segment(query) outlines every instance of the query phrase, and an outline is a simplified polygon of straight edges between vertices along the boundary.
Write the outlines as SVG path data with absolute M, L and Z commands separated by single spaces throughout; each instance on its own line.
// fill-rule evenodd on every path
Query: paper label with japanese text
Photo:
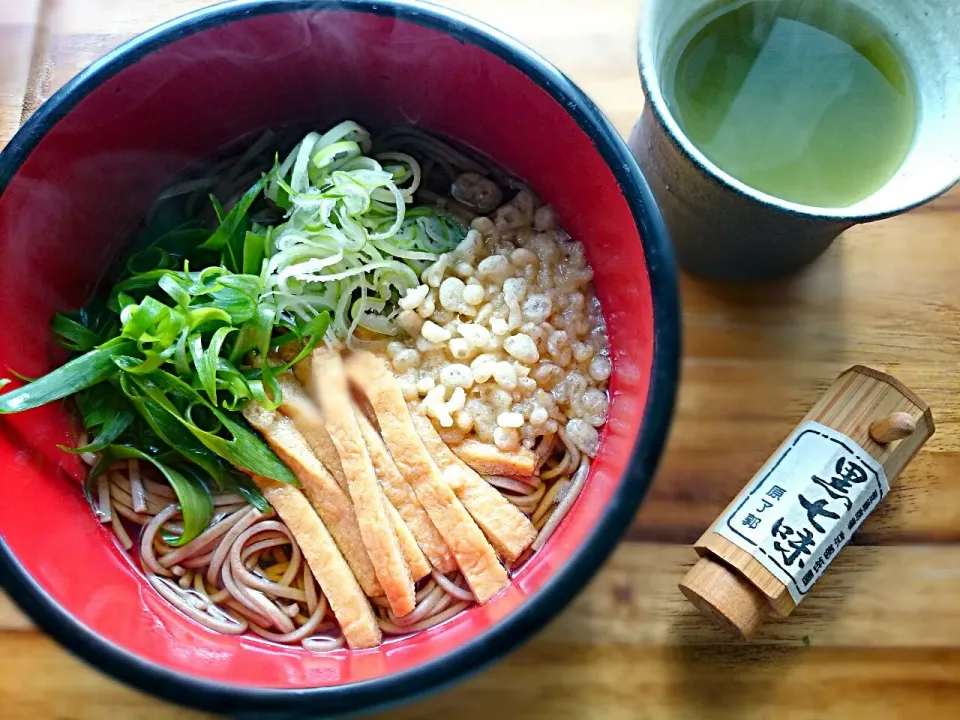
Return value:
M 755 477 L 734 503 L 715 523 L 712 530 L 752 555 L 778 579 L 786 585 L 794 601 L 799 603 L 870 513 L 889 491 L 889 485 L 882 466 L 849 437 L 829 427 L 811 421 L 801 424 Z

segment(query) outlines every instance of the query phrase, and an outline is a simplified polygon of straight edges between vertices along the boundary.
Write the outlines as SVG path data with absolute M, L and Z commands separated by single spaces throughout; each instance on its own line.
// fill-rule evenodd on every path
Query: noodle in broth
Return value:
M 272 642 L 301 645 L 310 651 L 330 651 L 345 647 L 325 598 L 290 531 L 271 513 L 263 513 L 248 505 L 239 495 L 227 493 L 214 496 L 217 512 L 209 529 L 182 548 L 173 548 L 164 541 L 164 533 L 178 534 L 178 507 L 172 490 L 160 481 L 142 476 L 146 470 L 133 460 L 110 469 L 107 492 L 99 506 L 100 516 L 109 522 L 124 550 L 137 552 L 141 567 L 152 587 L 174 607 L 212 631 L 240 635 L 248 630 Z M 566 471 L 573 467 L 578 478 L 586 479 L 590 461 L 558 436 L 541 439 L 543 462 L 537 469 L 533 485 L 509 478 L 488 476 L 487 481 L 532 520 L 539 533 L 532 550 L 541 548 L 573 503 L 582 486 Z M 392 637 L 432 628 L 476 603 L 460 572 L 446 577 L 435 570 L 417 586 L 415 611 L 401 619 L 393 616 L 384 597 L 371 598 L 381 630 Z M 144 512 L 133 509 L 134 493 L 142 492 Z M 128 531 L 124 521 L 140 527 L 139 542 Z M 530 556 L 529 550 L 510 570 L 518 569 Z

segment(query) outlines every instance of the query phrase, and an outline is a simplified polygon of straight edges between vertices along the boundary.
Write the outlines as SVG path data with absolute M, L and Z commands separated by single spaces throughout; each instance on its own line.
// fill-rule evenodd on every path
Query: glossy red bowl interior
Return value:
M 313 654 L 260 641 L 212 634 L 169 607 L 146 585 L 139 571 L 92 514 L 79 489 L 82 468 L 56 446 L 72 442 L 70 417 L 57 405 L 0 420 L 0 568 L 7 591 L 48 631 L 79 655 L 128 682 L 168 698 L 221 711 L 310 707 L 315 713 L 364 708 L 431 689 L 488 662 L 540 627 L 578 591 L 612 548 L 641 500 L 661 449 L 672 406 L 678 350 L 675 275 L 660 220 L 641 176 L 618 136 L 589 100 L 545 61 L 492 30 L 441 10 L 411 4 L 357 3 L 243 2 L 214 8 L 160 28 L 128 44 L 88 70 L 43 107 L 0 157 L 0 299 L 5 325 L 0 340 L 0 365 L 31 377 L 45 373 L 66 358 L 50 339 L 49 322 L 55 311 L 82 306 L 168 178 L 232 140 L 265 128 L 308 121 L 321 129 L 346 117 L 373 123 L 413 122 L 460 139 L 485 152 L 525 179 L 560 212 L 565 229 L 586 245 L 608 324 L 614 359 L 611 412 L 593 473 L 571 513 L 545 548 L 528 563 L 502 595 L 436 628 L 368 651 Z

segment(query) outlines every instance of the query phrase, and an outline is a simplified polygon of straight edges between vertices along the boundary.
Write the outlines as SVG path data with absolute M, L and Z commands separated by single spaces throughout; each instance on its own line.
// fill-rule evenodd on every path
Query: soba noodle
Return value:
M 141 566 L 152 587 L 172 606 L 210 630 L 226 634 L 240 634 L 249 631 L 275 643 L 298 644 L 311 651 L 332 651 L 345 646 L 324 596 L 289 529 L 271 513 L 263 513 L 247 505 L 238 494 L 222 493 L 214 496 L 216 513 L 209 528 L 183 547 L 173 547 L 163 538 L 174 536 L 183 529 L 176 524 L 180 512 L 171 489 L 135 460 L 116 464 L 106 476 L 107 489 L 100 496 L 99 514 L 105 524 L 109 521 L 123 549 L 131 550 L 134 544 L 120 518 L 141 527 L 137 544 Z M 541 548 L 573 504 L 589 472 L 589 460 L 563 442 L 547 436 L 540 442 L 552 448 L 542 467 L 552 470 L 570 465 L 573 457 L 579 458 L 575 478 L 551 472 L 552 483 L 535 476 L 533 485 L 515 479 L 492 476 L 485 478 L 532 520 L 539 532 L 532 549 Z M 435 571 L 418 584 L 414 611 L 401 619 L 393 616 L 384 597 L 371 598 L 382 632 L 393 637 L 432 628 L 474 604 L 474 599 L 460 572 L 447 576 Z M 143 507 L 139 512 L 132 506 L 135 492 L 142 492 Z M 529 557 L 529 552 L 514 565 L 514 570 Z

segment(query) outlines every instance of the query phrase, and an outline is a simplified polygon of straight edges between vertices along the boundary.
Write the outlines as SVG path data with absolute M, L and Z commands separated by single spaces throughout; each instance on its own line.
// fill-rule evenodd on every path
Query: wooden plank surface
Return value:
M 960 189 L 901 218 L 848 231 L 818 263 L 795 279 L 765 287 L 720 288 L 685 278 L 683 282 L 685 359 L 677 414 L 669 448 L 651 493 L 620 549 L 582 596 L 534 641 L 493 669 L 444 694 L 385 716 L 397 718 L 579 717 L 628 718 L 845 718 L 960 718 L 960 488 L 960 399 L 956 368 L 960 347 Z M 858 362 L 894 373 L 932 404 L 938 432 L 814 592 L 787 622 L 768 624 L 752 647 L 731 644 L 684 603 L 675 585 L 694 559 L 691 544 L 842 370 Z M 0 0 L 0 142 L 5 142 L 28 114 L 85 65 L 137 32 L 209 2 L 196 0 Z M 442 3 L 466 11 L 522 39 L 554 62 L 596 99 L 621 132 L 627 134 L 643 102 L 634 60 L 634 33 L 641 0 L 491 0 Z M 0 706 L 3 718 L 199 718 L 120 686 L 72 658 L 37 631 L 0 595 Z

